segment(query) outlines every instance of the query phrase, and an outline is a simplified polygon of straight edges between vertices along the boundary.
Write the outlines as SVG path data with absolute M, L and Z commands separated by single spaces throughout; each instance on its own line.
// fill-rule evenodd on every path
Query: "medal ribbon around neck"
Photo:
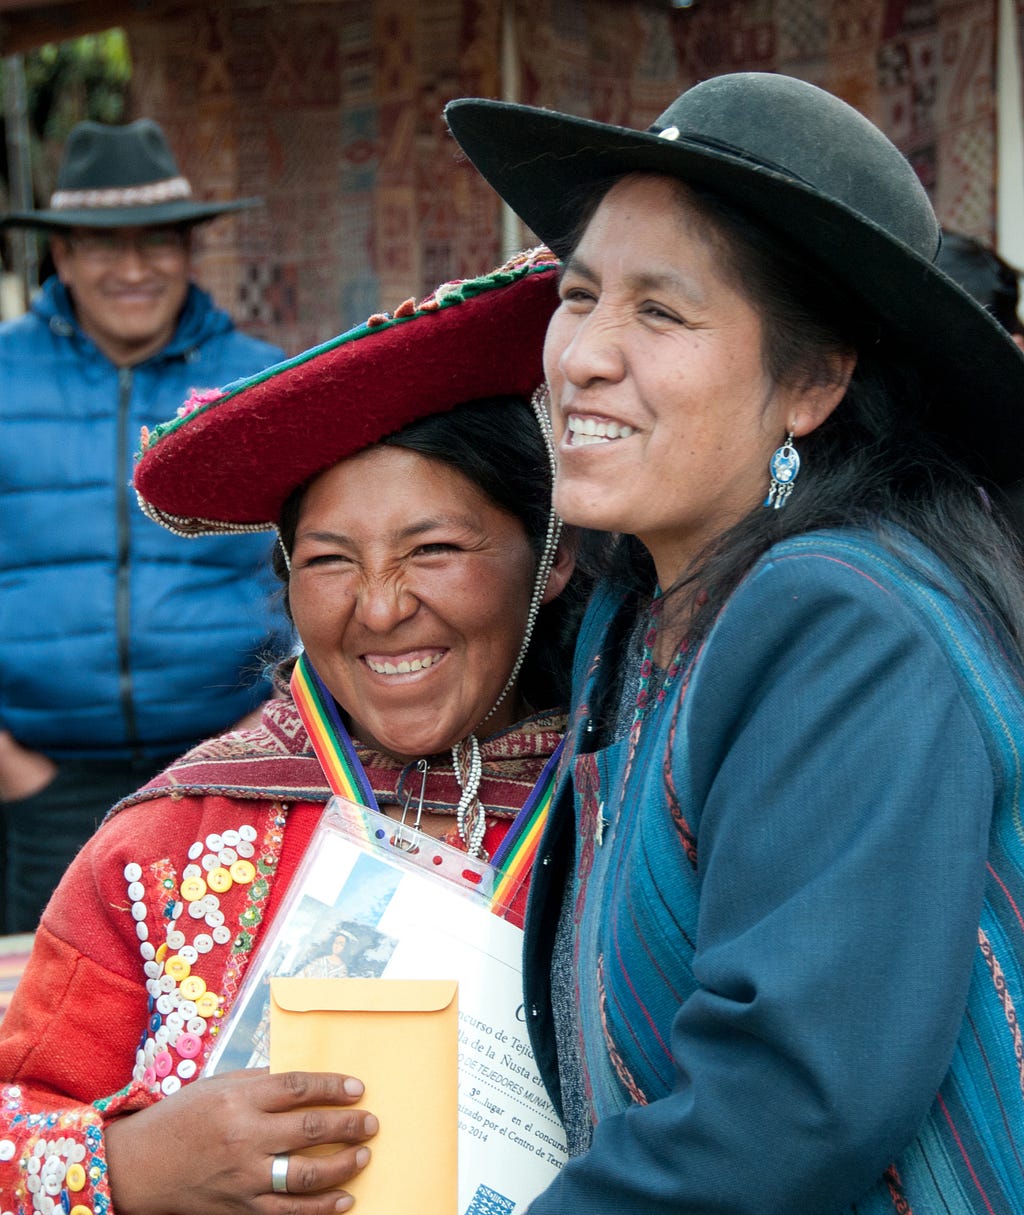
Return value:
M 531 870 L 549 814 L 556 783 L 558 765 L 565 743 L 563 737 L 545 765 L 537 782 L 495 853 L 492 862 L 498 873 L 491 904 L 503 905 L 511 903 L 521 883 Z
M 292 697 L 332 792 L 351 801 L 379 811 L 379 806 L 334 699 L 303 652 L 296 661 L 290 683 Z M 497 914 L 510 903 L 521 882 L 532 866 L 552 802 L 559 759 L 564 745 L 564 738 L 545 765 L 535 786 L 513 821 L 492 862 L 498 872 L 491 898 L 491 908 Z
M 299 657 L 292 672 L 290 689 L 301 719 L 307 730 L 311 744 L 334 794 L 375 810 L 380 809 L 363 766 L 356 753 L 350 736 L 342 721 L 335 700 L 303 653 Z

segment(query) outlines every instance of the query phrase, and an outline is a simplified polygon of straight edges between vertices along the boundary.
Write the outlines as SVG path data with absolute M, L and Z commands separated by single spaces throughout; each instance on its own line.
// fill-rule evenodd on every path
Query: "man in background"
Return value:
M 190 252 L 194 225 L 260 201 L 200 202 L 180 173 L 160 126 L 145 119 L 121 127 L 82 122 L 68 135 L 56 191 L 47 209 L 8 214 L 0 223 L 47 230 L 56 273 L 46 280 L 26 316 L 0 326 L 0 802 L 7 850 L 0 882 L 0 929 L 29 932 L 71 858 L 112 804 L 138 787 L 181 751 L 245 718 L 269 692 L 262 675 L 263 655 L 287 646 L 289 633 L 266 572 L 267 538 L 253 534 L 186 540 L 155 526 L 142 515 L 131 488 L 132 465 L 141 429 L 171 418 L 193 390 L 218 387 L 282 359 L 282 350 L 238 333 L 228 315 L 191 281 Z

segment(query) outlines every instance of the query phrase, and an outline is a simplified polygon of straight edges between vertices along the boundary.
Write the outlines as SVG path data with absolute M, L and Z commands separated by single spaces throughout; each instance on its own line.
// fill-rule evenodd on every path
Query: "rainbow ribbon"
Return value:
M 332 792 L 348 800 L 379 811 L 377 800 L 332 696 L 303 652 L 297 660 L 290 681 L 291 694 Z M 499 915 L 509 905 L 532 866 L 549 813 L 556 782 L 558 763 L 564 744 L 563 739 L 545 765 L 537 782 L 492 859 L 496 877 L 490 900 L 492 911 Z
M 543 769 L 537 783 L 491 860 L 498 873 L 491 901 L 492 908 L 510 905 L 522 882 L 531 870 L 548 817 L 556 783 L 558 764 L 564 745 L 563 738 Z
M 342 721 L 335 700 L 302 652 L 296 663 L 290 681 L 291 694 L 332 792 L 351 801 L 379 811 L 379 806 L 364 769 L 356 753 L 351 739 Z

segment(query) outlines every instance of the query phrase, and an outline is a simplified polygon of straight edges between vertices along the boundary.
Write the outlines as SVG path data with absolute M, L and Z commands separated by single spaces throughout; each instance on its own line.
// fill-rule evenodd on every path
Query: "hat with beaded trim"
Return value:
M 165 134 L 155 121 L 143 118 L 124 125 L 110 125 L 88 120 L 77 124 L 67 136 L 56 188 L 45 209 L 7 213 L 0 217 L 0 226 L 41 228 L 59 232 L 72 227 L 103 229 L 140 226 L 195 224 L 227 213 L 261 205 L 259 197 L 208 202 L 195 197 L 190 182 L 181 174 Z
M 543 382 L 542 351 L 547 323 L 556 306 L 558 260 L 542 246 L 519 255 L 488 275 L 445 283 L 418 303 L 410 298 L 393 312 L 373 315 L 365 323 L 295 357 L 216 391 L 194 393 L 173 419 L 143 434 L 133 482 L 144 513 L 170 530 L 188 536 L 274 529 L 288 495 L 310 478 L 416 420 L 476 399 L 530 395 Z

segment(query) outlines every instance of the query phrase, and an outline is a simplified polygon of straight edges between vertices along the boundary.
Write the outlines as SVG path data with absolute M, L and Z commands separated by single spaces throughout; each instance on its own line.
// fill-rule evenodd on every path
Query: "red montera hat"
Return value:
M 504 396 L 529 397 L 543 379 L 542 350 L 547 323 L 557 304 L 557 260 L 545 247 L 519 255 L 489 275 L 444 284 L 418 304 L 411 300 L 313 349 L 218 391 L 193 394 L 174 419 L 143 435 L 134 483 L 143 511 L 170 530 L 189 535 L 273 529 L 288 495 L 309 478 L 416 420 L 476 399 Z

